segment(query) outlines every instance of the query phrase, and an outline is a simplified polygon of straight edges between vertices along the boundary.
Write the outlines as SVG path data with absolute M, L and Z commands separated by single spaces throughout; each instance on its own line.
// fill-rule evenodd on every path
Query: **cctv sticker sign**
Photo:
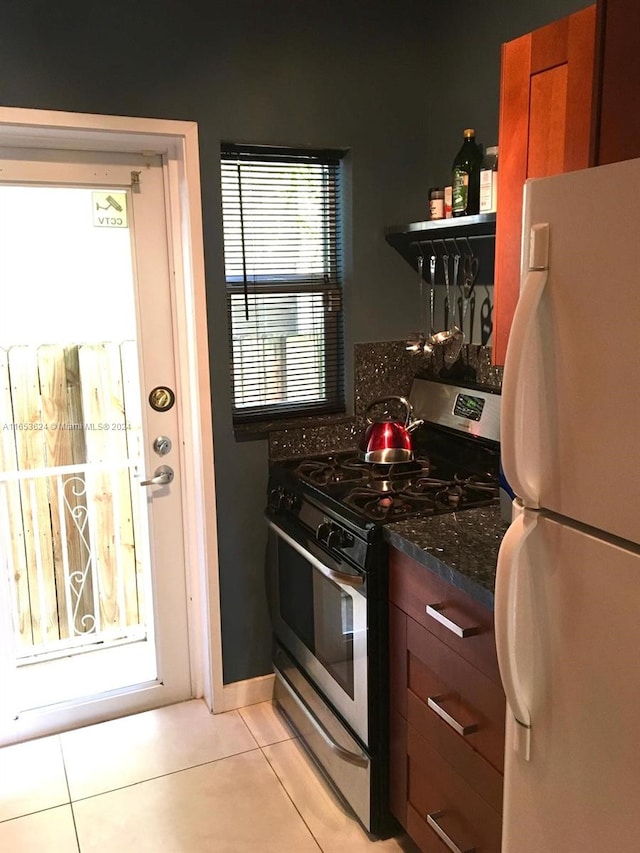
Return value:
M 128 228 L 127 205 L 127 196 L 125 192 L 105 191 L 106 192 L 92 191 L 93 217 L 93 227 Z

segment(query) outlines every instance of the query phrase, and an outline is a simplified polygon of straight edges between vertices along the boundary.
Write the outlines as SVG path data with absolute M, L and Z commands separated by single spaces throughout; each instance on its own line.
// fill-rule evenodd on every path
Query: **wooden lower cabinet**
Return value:
M 492 634 L 492 612 L 479 613 L 478 604 L 467 595 L 452 587 L 406 556 L 392 549 L 390 562 L 391 766 L 391 811 L 424 853 L 442 853 L 456 849 L 481 853 L 500 853 L 504 739 L 505 699 L 496 671 L 495 642 L 488 643 L 487 631 Z M 478 643 L 478 632 L 463 638 L 451 631 L 451 640 L 441 632 L 442 624 L 435 621 L 437 636 L 427 628 L 421 614 L 434 605 L 445 605 L 449 612 L 455 611 L 457 622 L 482 620 L 483 642 Z M 475 637 L 475 642 L 461 654 L 459 643 Z M 484 649 L 486 660 L 477 652 Z
M 484 798 L 468 783 L 465 777 L 455 772 L 442 754 L 408 724 L 407 730 L 408 764 L 408 801 L 413 810 L 439 842 L 444 841 L 444 836 L 456 847 L 463 851 L 472 849 L 478 853 L 500 853 L 501 829 L 501 812 L 493 810 Z

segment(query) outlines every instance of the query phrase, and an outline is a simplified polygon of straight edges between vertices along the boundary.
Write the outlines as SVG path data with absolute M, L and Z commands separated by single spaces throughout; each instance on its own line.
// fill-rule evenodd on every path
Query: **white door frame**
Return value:
M 173 261 L 172 308 L 176 342 L 178 388 L 177 403 L 180 407 L 185 439 L 183 446 L 185 535 L 189 633 L 193 697 L 203 697 L 212 712 L 226 711 L 223 687 L 216 512 L 208 342 L 197 126 L 195 122 L 109 116 L 6 107 L 0 107 L 0 147 L 39 148 L 158 154 L 164 158 L 168 186 L 167 215 L 170 253 Z

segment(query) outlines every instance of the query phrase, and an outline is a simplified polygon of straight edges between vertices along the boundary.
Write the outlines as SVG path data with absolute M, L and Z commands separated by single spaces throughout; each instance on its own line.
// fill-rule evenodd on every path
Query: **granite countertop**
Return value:
M 508 526 L 501 517 L 499 504 L 444 515 L 419 517 L 391 523 L 384 526 L 384 536 L 388 543 L 489 608 L 493 609 L 496 565 L 499 546 Z

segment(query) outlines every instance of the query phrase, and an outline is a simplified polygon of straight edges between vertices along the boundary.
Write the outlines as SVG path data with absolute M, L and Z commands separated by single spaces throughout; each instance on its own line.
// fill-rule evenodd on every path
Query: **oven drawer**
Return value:
M 466 851 L 472 850 L 478 853 L 501 853 L 501 816 L 461 777 L 451 767 L 426 740 L 420 737 L 412 726 L 407 726 L 408 755 L 408 792 L 407 831 L 425 853 L 445 853 L 452 850 Z
M 371 830 L 371 758 L 333 712 L 324 699 L 307 680 L 283 650 L 277 647 L 274 657 L 275 682 L 274 699 L 285 714 L 307 748 L 332 784 L 351 807 L 366 828 Z
M 502 774 L 504 763 L 505 712 L 505 697 L 502 689 L 415 621 L 407 618 L 407 667 L 408 671 L 407 720 L 434 744 L 441 743 L 444 749 L 450 744 L 475 750 Z
M 391 548 L 390 556 L 389 596 L 390 600 L 464 658 L 487 675 L 495 684 L 501 684 L 496 655 L 492 612 L 476 602 L 469 596 L 438 577 L 432 572 L 396 549 Z

